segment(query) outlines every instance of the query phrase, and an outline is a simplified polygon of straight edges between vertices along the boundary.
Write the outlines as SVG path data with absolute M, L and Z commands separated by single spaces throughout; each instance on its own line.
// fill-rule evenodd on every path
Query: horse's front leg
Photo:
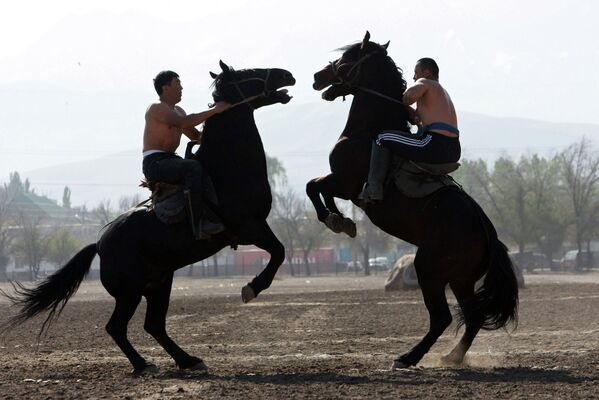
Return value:
M 334 197 L 349 199 L 349 195 L 346 194 L 334 173 L 327 176 L 316 178 L 308 182 L 306 186 L 306 193 L 314 205 L 319 221 L 323 222 L 329 229 L 336 233 L 344 232 L 352 238 L 356 236 L 356 224 L 349 218 L 345 218 L 335 204 Z M 324 198 L 324 205 L 322 200 Z

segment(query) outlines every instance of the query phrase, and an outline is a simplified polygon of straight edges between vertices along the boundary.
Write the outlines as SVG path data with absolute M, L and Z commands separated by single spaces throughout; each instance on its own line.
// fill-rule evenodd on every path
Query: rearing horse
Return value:
M 147 305 L 144 327 L 174 360 L 179 368 L 206 371 L 207 367 L 201 359 L 190 355 L 178 346 L 167 334 L 165 324 L 174 271 L 185 266 L 209 257 L 230 244 L 253 244 L 267 251 L 271 257 L 265 269 L 242 289 L 242 300 L 247 303 L 269 286 L 285 257 L 284 248 L 265 221 L 270 211 L 272 198 L 267 176 L 265 153 L 254 118 L 254 109 L 276 103 L 287 103 L 291 99 L 286 90 L 276 90 L 296 83 L 290 72 L 282 69 L 253 69 L 236 71 L 221 62 L 222 73 L 212 75 L 215 80 L 214 101 L 224 100 L 237 105 L 226 112 L 214 116 L 205 122 L 202 147 L 194 156 L 205 167 L 212 179 L 219 200 L 216 210 L 222 217 L 229 231 L 213 236 L 208 240 L 195 241 L 188 222 L 169 225 L 160 222 L 154 213 L 144 207 L 132 210 L 116 218 L 105 230 L 98 241 L 83 248 L 62 268 L 35 287 L 29 289 L 17 284 L 15 295 L 4 295 L 23 308 L 6 325 L 20 323 L 45 311 L 50 311 L 42 327 L 42 332 L 54 318 L 58 316 L 89 270 L 94 257 L 99 254 L 101 283 L 117 303 L 105 329 L 132 364 L 137 374 L 156 368 L 140 355 L 127 338 L 127 326 L 142 298 L 146 297 Z
M 419 343 L 394 361 L 393 368 L 400 368 L 417 364 L 453 320 L 445 294 L 445 288 L 448 283 L 460 305 L 460 317 L 467 327 L 460 341 L 443 360 L 456 364 L 460 364 L 480 329 L 498 329 L 517 319 L 518 289 L 516 278 L 505 246 L 498 238 L 493 225 L 476 202 L 460 189 L 443 189 L 424 198 L 411 198 L 404 195 L 392 184 L 387 186 L 383 202 L 362 207 L 372 222 L 384 231 L 418 247 L 414 263 L 418 279 L 430 317 L 429 331 Z M 332 174 L 309 181 L 306 190 L 316 210 L 318 219 L 336 232 L 345 232 L 352 237 L 356 235 L 354 222 L 343 216 L 335 204 L 334 197 L 350 200 L 359 207 L 358 195 L 367 177 L 372 140 L 383 130 L 389 129 L 405 131 L 409 129 L 407 108 L 400 102 L 407 85 L 401 73 L 387 53 L 388 44 L 382 45 L 371 42 L 368 31 L 363 40 L 356 44 L 344 47 L 342 56 L 314 75 L 314 90 L 328 89 L 321 94 L 323 99 L 331 101 L 341 96 L 354 95 L 346 126 L 330 154 L 329 161 Z M 483 286 L 475 292 L 475 282 L 486 274 Z

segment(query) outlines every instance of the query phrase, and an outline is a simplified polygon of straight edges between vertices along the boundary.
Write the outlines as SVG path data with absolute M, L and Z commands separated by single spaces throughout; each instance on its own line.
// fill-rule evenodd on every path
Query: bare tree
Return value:
M 104 200 L 99 203 L 97 207 L 93 209 L 92 213 L 99 221 L 102 226 L 110 222 L 115 216 L 115 214 L 111 207 L 110 200 Z
M 363 261 L 365 275 L 370 275 L 370 266 L 369 262 L 372 252 L 378 251 L 382 252 L 388 249 L 392 239 L 392 237 L 374 225 L 366 215 L 365 213 L 353 206 L 352 207 L 352 219 L 357 223 L 357 235 L 355 239 L 352 243 L 355 248 L 361 253 Z
M 303 203 L 296 192 L 289 188 L 286 192 L 281 193 L 277 196 L 278 200 L 275 204 L 271 216 L 272 227 L 276 234 L 283 244 L 285 248 L 287 262 L 292 276 L 295 275 L 293 264 L 293 259 L 298 243 L 300 232 L 300 223 L 306 211 Z
M 135 195 L 127 196 L 122 196 L 119 200 L 119 207 L 118 209 L 119 213 L 123 213 L 136 206 L 141 203 L 141 199 L 139 194 L 133 194 Z
M 326 237 L 324 224 L 320 223 L 312 210 L 309 211 L 304 202 L 303 207 L 304 213 L 299 222 L 299 234 L 297 238 L 298 247 L 302 252 L 307 275 L 311 275 L 311 272 L 309 259 L 309 255 L 312 250 L 319 248 L 323 244 Z
M 596 151 L 592 150 L 591 144 L 589 139 L 583 138 L 580 142 L 570 146 L 561 155 L 562 176 L 565 184 L 565 188 L 570 200 L 572 215 L 572 221 L 574 228 L 574 238 L 580 255 L 582 252 L 583 243 L 587 241 L 596 223 L 593 217 L 597 214 L 596 210 L 599 206 L 599 199 L 597 195 L 599 190 L 599 157 Z M 578 257 L 577 263 L 581 261 Z

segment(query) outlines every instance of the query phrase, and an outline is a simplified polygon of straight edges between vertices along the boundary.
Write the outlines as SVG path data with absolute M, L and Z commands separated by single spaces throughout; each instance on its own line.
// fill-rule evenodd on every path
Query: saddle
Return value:
M 416 162 L 395 156 L 394 158 L 388 180 L 392 180 L 399 191 L 407 197 L 416 198 L 422 198 L 428 196 L 441 189 L 450 187 L 460 189 L 461 191 L 461 186 L 448 174 L 458 169 L 460 165 L 459 163 L 431 164 L 427 163 Z
M 171 184 L 163 182 L 146 181 L 144 178 L 139 186 L 148 188 L 151 192 L 149 209 L 154 212 L 160 221 L 167 224 L 173 224 L 181 222 L 189 218 L 191 206 L 191 198 L 189 193 L 183 184 Z M 213 204 L 217 204 L 218 202 L 215 188 L 209 175 L 202 170 L 203 195 L 205 199 Z M 191 159 L 193 156 L 193 147 L 200 142 L 195 141 L 191 141 L 186 145 L 185 159 Z
M 154 212 L 158 219 L 165 224 L 175 224 L 184 221 L 187 217 L 184 189 L 184 185 L 177 185 L 161 182 L 157 182 L 142 180 L 140 186 L 148 188 L 151 192 L 150 201 L 152 202 L 147 206 L 149 210 Z

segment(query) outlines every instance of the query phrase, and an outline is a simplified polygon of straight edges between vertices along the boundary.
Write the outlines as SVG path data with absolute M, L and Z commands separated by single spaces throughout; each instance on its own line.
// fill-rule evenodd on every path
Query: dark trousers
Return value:
M 385 147 L 391 150 L 391 152 L 404 158 L 417 162 L 436 164 L 457 162 L 461 155 L 461 148 L 459 138 L 453 138 L 435 132 L 425 131 L 419 134 L 414 134 L 398 131 L 384 131 L 378 135 L 375 141 L 377 145 Z
M 197 194 L 201 196 L 202 190 L 202 168 L 199 162 L 195 160 L 186 160 L 175 154 L 171 153 L 155 153 L 143 158 L 143 172 L 147 180 L 158 182 L 163 182 L 171 184 L 183 184 L 190 190 L 192 194 Z

